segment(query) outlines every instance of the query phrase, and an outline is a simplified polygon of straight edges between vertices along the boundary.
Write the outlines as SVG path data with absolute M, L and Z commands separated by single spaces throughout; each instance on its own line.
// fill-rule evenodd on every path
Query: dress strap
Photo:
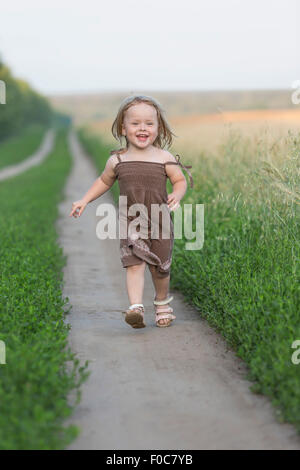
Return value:
M 121 162 L 122 161 L 120 157 L 120 155 L 121 154 L 117 153 L 118 162 Z
M 191 173 L 188 169 L 193 167 L 190 165 L 183 165 L 180 161 L 180 157 L 177 153 L 175 157 L 177 161 L 176 162 L 172 161 L 168 162 L 165 162 L 165 164 L 173 164 L 177 165 L 178 164 L 184 169 L 185 169 L 189 176 L 190 181 L 190 185 L 192 189 L 194 185 L 193 180 Z M 179 158 L 176 158 L 177 157 Z

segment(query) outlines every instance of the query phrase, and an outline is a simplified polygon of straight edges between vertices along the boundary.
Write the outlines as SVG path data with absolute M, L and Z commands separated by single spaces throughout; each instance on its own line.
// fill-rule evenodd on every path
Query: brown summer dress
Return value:
M 170 209 L 167 207 L 168 201 L 167 202 L 168 194 L 166 188 L 167 174 L 165 169 L 165 165 L 170 164 L 178 164 L 188 172 L 190 180 L 191 187 L 193 187 L 193 181 L 192 176 L 188 170 L 192 166 L 185 166 L 179 161 L 180 157 L 176 155 L 176 162 L 172 161 L 163 163 L 147 161 L 142 161 L 122 160 L 119 153 L 117 153 L 118 162 L 114 167 L 115 176 L 118 180 L 120 192 L 120 196 L 127 196 L 127 201 L 126 212 L 120 211 L 120 200 L 119 207 L 120 220 L 127 220 L 127 228 L 130 223 L 139 216 L 146 222 L 144 226 L 149 230 L 146 238 L 144 228 L 144 235 L 131 237 L 130 232 L 126 229 L 126 238 L 120 238 L 120 247 L 121 263 L 124 268 L 134 265 L 142 264 L 143 261 L 156 267 L 156 273 L 159 278 L 169 276 L 172 259 L 172 255 L 174 240 L 174 232 Z M 151 204 L 156 204 L 161 205 L 162 210 L 166 215 L 159 214 L 159 222 L 156 226 L 156 230 L 160 230 L 155 239 L 151 230 Z M 133 211 L 136 215 L 128 215 L 129 209 L 133 204 L 143 204 L 147 209 L 147 211 Z M 162 218 L 167 216 L 169 226 L 167 229 L 167 238 L 162 237 Z

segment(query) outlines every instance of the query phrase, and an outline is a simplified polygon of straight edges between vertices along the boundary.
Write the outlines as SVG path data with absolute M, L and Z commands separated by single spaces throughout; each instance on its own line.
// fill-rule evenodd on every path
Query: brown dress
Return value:
M 167 175 L 165 168 L 165 164 L 178 164 L 188 172 L 190 178 L 191 186 L 193 188 L 193 180 L 191 175 L 187 168 L 191 168 L 191 166 L 186 167 L 179 162 L 179 155 L 176 162 L 172 161 L 163 163 L 147 161 L 137 161 L 123 160 L 117 152 L 118 162 L 114 168 L 115 174 L 119 184 L 120 192 L 120 196 L 127 196 L 126 212 L 120 210 L 120 200 L 119 203 L 120 223 L 127 218 L 127 228 L 138 216 L 143 222 L 144 230 L 142 235 L 133 234 L 131 237 L 129 229 L 126 230 L 126 238 L 122 238 L 120 233 L 120 248 L 121 262 L 124 268 L 129 266 L 141 264 L 145 261 L 148 264 L 155 266 L 157 277 L 165 277 L 169 275 L 171 265 L 174 240 L 174 229 L 170 210 L 168 206 L 166 185 Z M 147 211 L 133 211 L 134 215 L 128 215 L 129 209 L 134 204 L 143 204 Z M 153 219 L 152 204 L 160 205 L 162 213 L 159 214 L 159 218 Z M 164 236 L 162 236 L 162 222 L 167 220 L 167 224 L 164 223 Z M 155 238 L 152 230 L 155 225 L 156 233 Z M 154 219 L 159 223 L 152 223 Z

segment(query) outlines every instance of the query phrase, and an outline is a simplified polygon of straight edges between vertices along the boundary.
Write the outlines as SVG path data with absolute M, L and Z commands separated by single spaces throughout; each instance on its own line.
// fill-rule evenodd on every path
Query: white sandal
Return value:
M 130 306 L 134 308 L 129 308 L 128 310 L 121 312 L 126 314 L 125 317 L 125 321 L 134 328 L 142 328 L 146 327 L 145 323 L 144 322 L 144 307 L 143 305 L 133 304 L 134 305 Z
M 173 314 L 173 309 L 170 307 L 165 307 L 163 306 L 167 304 L 173 300 L 173 296 L 172 296 L 162 301 L 158 301 L 154 300 L 153 303 L 156 307 L 155 311 L 156 315 L 156 319 L 155 319 L 157 328 L 158 327 L 166 327 L 170 326 L 171 322 L 177 317 Z M 163 324 L 159 324 L 160 319 L 166 319 L 170 320 L 168 322 Z

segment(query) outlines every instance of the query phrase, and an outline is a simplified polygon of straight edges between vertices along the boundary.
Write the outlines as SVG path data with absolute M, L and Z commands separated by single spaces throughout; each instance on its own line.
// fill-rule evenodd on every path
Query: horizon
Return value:
M 291 88 L 226 88 L 216 88 L 214 89 L 170 89 L 148 89 L 147 92 L 166 93 L 187 93 L 191 94 L 196 93 L 235 92 L 277 92 L 291 92 Z M 65 96 L 102 94 L 126 93 L 131 94 L 144 94 L 146 93 L 142 90 L 129 91 L 125 89 L 104 89 L 102 90 L 87 90 L 67 92 L 62 91 L 54 93 L 44 93 L 47 97 L 56 96 Z

